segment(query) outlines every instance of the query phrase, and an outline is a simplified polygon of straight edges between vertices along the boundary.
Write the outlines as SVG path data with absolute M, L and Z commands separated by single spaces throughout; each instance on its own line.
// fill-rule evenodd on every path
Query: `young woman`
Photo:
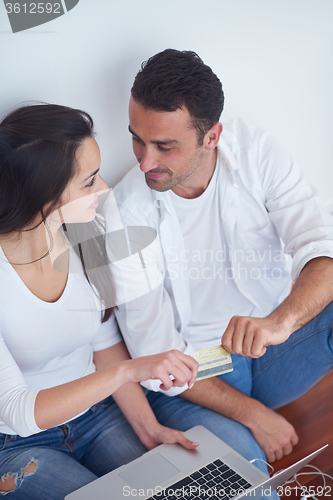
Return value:
M 178 442 L 190 449 L 198 445 L 187 440 L 182 433 L 159 425 L 138 382 L 153 378 L 160 379 L 165 389 L 187 383 L 191 386 L 196 378 L 197 364 L 192 358 L 176 351 L 130 360 L 116 326 L 111 309 L 106 309 L 101 316 L 96 307 L 95 296 L 100 292 L 98 283 L 90 283 L 78 244 L 75 252 L 68 238 L 66 225 L 94 223 L 99 194 L 108 188 L 99 173 L 100 155 L 98 146 L 93 136 L 93 122 L 89 115 L 81 111 L 61 106 L 43 104 L 21 107 L 6 117 L 0 124 L 0 495 L 27 500 L 34 499 L 62 500 L 65 495 L 163 442 Z M 61 256 L 61 272 L 53 264 Z M 104 249 L 96 245 L 96 256 Z M 73 264 L 76 270 L 81 272 L 68 272 Z

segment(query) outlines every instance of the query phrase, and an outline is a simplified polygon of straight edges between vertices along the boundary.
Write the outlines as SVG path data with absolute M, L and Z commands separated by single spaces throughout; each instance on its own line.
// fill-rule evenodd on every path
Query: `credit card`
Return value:
M 199 364 L 198 374 L 196 379 L 197 381 L 233 371 L 233 367 L 230 353 L 224 349 L 221 345 L 220 345 L 194 352 L 190 354 Z

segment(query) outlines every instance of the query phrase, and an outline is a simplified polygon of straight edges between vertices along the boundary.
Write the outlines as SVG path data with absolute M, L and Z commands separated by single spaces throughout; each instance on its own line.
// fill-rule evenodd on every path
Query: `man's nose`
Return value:
M 148 151 L 147 148 L 146 148 L 140 161 L 140 168 L 143 173 L 147 172 L 157 167 L 158 163 L 157 159 L 153 153 L 152 151 Z

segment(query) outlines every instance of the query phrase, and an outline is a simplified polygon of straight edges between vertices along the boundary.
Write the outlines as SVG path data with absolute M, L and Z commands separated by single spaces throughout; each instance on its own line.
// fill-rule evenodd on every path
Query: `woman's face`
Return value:
M 66 187 L 60 199 L 60 209 L 62 220 L 61 222 L 72 223 L 88 222 L 94 219 L 96 214 L 96 209 L 98 205 L 98 196 L 107 190 L 108 186 L 99 174 L 100 164 L 100 151 L 97 143 L 93 137 L 85 138 L 76 153 L 77 167 L 77 172 Z

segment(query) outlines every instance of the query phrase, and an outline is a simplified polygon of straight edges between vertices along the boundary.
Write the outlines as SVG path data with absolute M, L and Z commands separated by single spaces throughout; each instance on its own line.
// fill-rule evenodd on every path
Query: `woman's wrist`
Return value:
M 147 449 L 151 449 L 157 445 L 161 443 L 159 436 L 161 426 L 155 418 L 149 418 L 147 414 L 147 418 L 143 419 L 136 419 L 135 422 L 131 422 L 131 425 L 142 443 L 146 446 Z
M 135 383 L 138 382 L 135 370 L 135 360 L 133 359 L 128 359 L 130 360 L 125 360 L 120 363 L 119 364 L 119 374 L 120 380 L 122 385 L 126 383 L 131 382 Z

